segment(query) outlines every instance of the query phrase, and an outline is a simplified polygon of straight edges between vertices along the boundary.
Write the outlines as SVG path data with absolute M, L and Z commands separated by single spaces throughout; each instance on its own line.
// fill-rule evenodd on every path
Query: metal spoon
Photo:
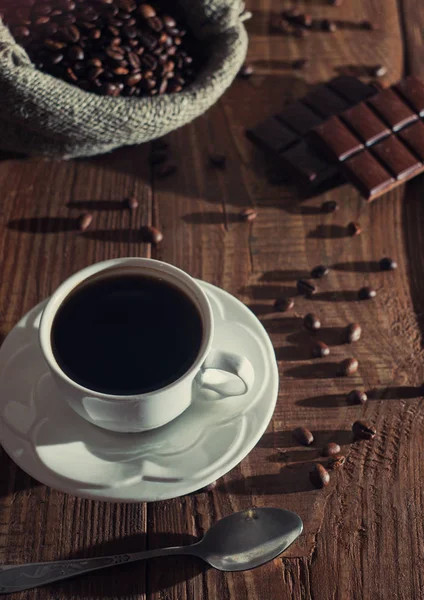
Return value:
M 271 560 L 287 549 L 302 532 L 303 524 L 299 516 L 291 511 L 275 508 L 260 508 L 238 512 L 224 518 L 211 527 L 200 541 L 191 545 L 167 548 L 105 557 L 6 566 L 0 567 L 0 593 L 4 594 L 21 591 L 78 575 L 120 564 L 133 562 L 154 557 L 183 554 L 199 557 L 216 569 L 223 571 L 240 571 L 254 568 Z

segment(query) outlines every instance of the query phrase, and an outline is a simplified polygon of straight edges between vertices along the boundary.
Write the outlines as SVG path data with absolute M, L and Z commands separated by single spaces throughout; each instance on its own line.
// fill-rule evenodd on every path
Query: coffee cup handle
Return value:
M 253 367 L 250 361 L 245 357 L 234 353 L 212 349 L 203 364 L 200 371 L 200 387 L 211 390 L 216 392 L 222 396 L 238 396 L 243 395 L 249 391 L 253 386 L 255 377 Z M 236 378 L 226 378 L 222 371 L 236 376 Z

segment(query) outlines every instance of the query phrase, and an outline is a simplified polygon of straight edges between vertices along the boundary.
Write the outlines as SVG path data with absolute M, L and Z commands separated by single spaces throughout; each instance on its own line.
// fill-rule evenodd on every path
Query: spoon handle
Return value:
M 180 546 L 111 556 L 82 559 L 34 563 L 5 566 L 0 566 L 0 594 L 5 594 L 22 591 L 75 576 L 125 563 L 133 562 L 149 558 L 179 554 L 195 554 L 190 546 Z

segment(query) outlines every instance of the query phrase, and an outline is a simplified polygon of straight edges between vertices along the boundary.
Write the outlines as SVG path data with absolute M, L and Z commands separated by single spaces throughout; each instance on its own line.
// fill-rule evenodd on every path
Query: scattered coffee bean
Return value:
M 129 208 L 131 210 L 135 210 L 138 208 L 139 204 L 137 200 L 134 196 L 129 196 L 131 197 L 126 198 L 124 202 L 128 209 Z
M 361 288 L 358 292 L 358 299 L 361 300 L 368 300 L 374 298 L 376 295 L 376 291 L 369 287 L 368 286 Z
M 307 281 L 301 279 L 299 280 L 298 280 L 296 285 L 298 293 L 307 297 L 309 297 L 313 295 L 316 291 L 316 287 L 312 284 Z
M 364 404 L 367 402 L 368 398 L 366 393 L 360 390 L 353 390 L 348 394 L 347 399 L 349 404 Z
M 165 178 L 173 174 L 177 171 L 177 167 L 175 163 L 171 162 L 166 162 L 160 165 L 159 165 L 155 171 L 156 175 L 160 178 Z
M 354 236 L 361 234 L 362 230 L 360 224 L 356 222 L 350 222 L 347 227 L 347 228 L 349 235 Z
M 321 358 L 329 355 L 330 353 L 330 349 L 327 344 L 321 341 L 317 341 L 312 347 L 312 356 L 315 358 Z
M 397 269 L 398 265 L 396 261 L 388 257 L 383 257 L 379 262 L 380 269 L 383 271 L 393 270 Z
M 362 333 L 362 329 L 360 325 L 357 323 L 352 323 L 347 326 L 347 327 L 345 331 L 345 338 L 347 343 L 353 343 L 359 341 L 360 338 Z
M 286 297 L 282 297 L 275 300 L 274 307 L 276 311 L 281 312 L 286 312 L 293 309 L 294 305 L 295 304 L 293 299 L 291 298 Z
M 369 440 L 374 438 L 376 434 L 376 429 L 368 424 L 358 420 L 353 423 L 352 427 L 352 431 L 355 437 L 356 438 Z
M 350 376 L 354 375 L 357 371 L 359 366 L 357 359 L 353 358 L 347 358 L 340 363 L 338 374 L 341 376 Z
M 309 473 L 309 477 L 312 484 L 315 488 L 321 489 L 329 485 L 330 480 L 330 476 L 328 472 L 322 464 L 318 463 L 314 465 L 313 470 Z
M 226 156 L 222 154 L 211 154 L 209 158 L 210 165 L 220 168 L 224 168 L 226 165 Z
M 306 314 L 303 321 L 305 328 L 311 331 L 315 331 L 321 328 L 321 323 L 319 319 L 316 315 L 312 313 L 307 313 L 309 314 Z
M 314 438 L 312 432 L 308 429 L 304 427 L 298 427 L 293 431 L 293 435 L 296 440 L 297 441 L 301 444 L 307 446 L 311 445 L 314 441 Z
M 337 30 L 337 26 L 335 22 L 327 19 L 324 19 L 321 24 L 321 27 L 323 31 L 334 32 Z
M 292 68 L 295 70 L 300 70 L 304 69 L 307 65 L 308 64 L 308 60 L 306 59 L 299 59 L 292 61 Z M 304 31 L 302 30 L 301 30 L 299 31 Z
M 250 78 L 254 71 L 253 66 L 249 64 L 245 63 L 241 68 L 238 74 L 240 78 L 246 79 Z
M 341 468 L 345 464 L 346 460 L 346 459 L 344 455 L 340 455 L 336 456 L 331 456 L 327 464 L 327 468 L 333 470 L 337 470 Z
M 250 221 L 248 222 L 255 220 L 257 216 L 257 212 L 255 209 L 251 208 L 246 208 L 241 210 L 239 214 L 241 219 L 244 221 Z
M 339 207 L 336 201 L 325 201 L 321 206 L 321 211 L 324 213 L 332 213 L 338 210 L 340 208 Z
M 387 73 L 387 69 L 385 66 L 381 65 L 377 65 L 370 70 L 370 75 L 373 77 L 379 78 L 385 76 Z
M 334 442 L 328 442 L 324 447 L 321 452 L 322 456 L 328 457 L 333 456 L 339 455 L 341 449 L 340 445 Z
M 152 96 L 165 93 L 176 93 L 194 81 L 196 73 L 204 63 L 203 48 L 193 35 L 172 16 L 164 13 L 162 8 L 129 0 L 57 0 L 19 0 L 14 2 L 3 2 L 1 9 L 3 22 L 8 25 L 17 42 L 23 46 L 37 68 L 91 92 L 112 96 Z M 171 6 L 175 3 L 162 3 Z
M 163 235 L 161 231 L 155 227 L 146 225 L 140 228 L 141 237 L 143 242 L 152 244 L 156 244 L 160 243 L 163 239 Z
M 79 228 L 81 231 L 85 231 L 88 229 L 91 224 L 93 220 L 93 214 L 89 213 L 84 213 L 79 217 L 78 224 Z
M 329 268 L 323 265 L 319 265 L 315 267 L 314 267 L 311 272 L 311 277 L 314 278 L 321 278 L 325 276 L 329 273 Z

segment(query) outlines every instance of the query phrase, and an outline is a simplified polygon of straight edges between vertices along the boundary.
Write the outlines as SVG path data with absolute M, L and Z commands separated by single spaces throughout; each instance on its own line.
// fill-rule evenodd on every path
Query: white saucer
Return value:
M 210 284 L 199 282 L 207 294 L 212 306 L 215 323 L 213 347 L 243 354 L 252 362 L 256 377 L 252 390 L 244 396 L 217 399 L 212 392 L 204 391 L 180 417 L 161 428 L 147 432 L 126 434 L 107 432 L 81 419 L 59 396 L 38 345 L 39 322 L 45 301 L 32 309 L 12 330 L 0 348 L 0 441 L 7 453 L 22 469 L 41 482 L 58 490 L 90 499 L 126 502 L 155 501 L 172 498 L 192 492 L 218 479 L 239 463 L 252 449 L 265 431 L 274 411 L 278 390 L 278 372 L 273 347 L 265 330 L 250 310 L 233 296 Z

